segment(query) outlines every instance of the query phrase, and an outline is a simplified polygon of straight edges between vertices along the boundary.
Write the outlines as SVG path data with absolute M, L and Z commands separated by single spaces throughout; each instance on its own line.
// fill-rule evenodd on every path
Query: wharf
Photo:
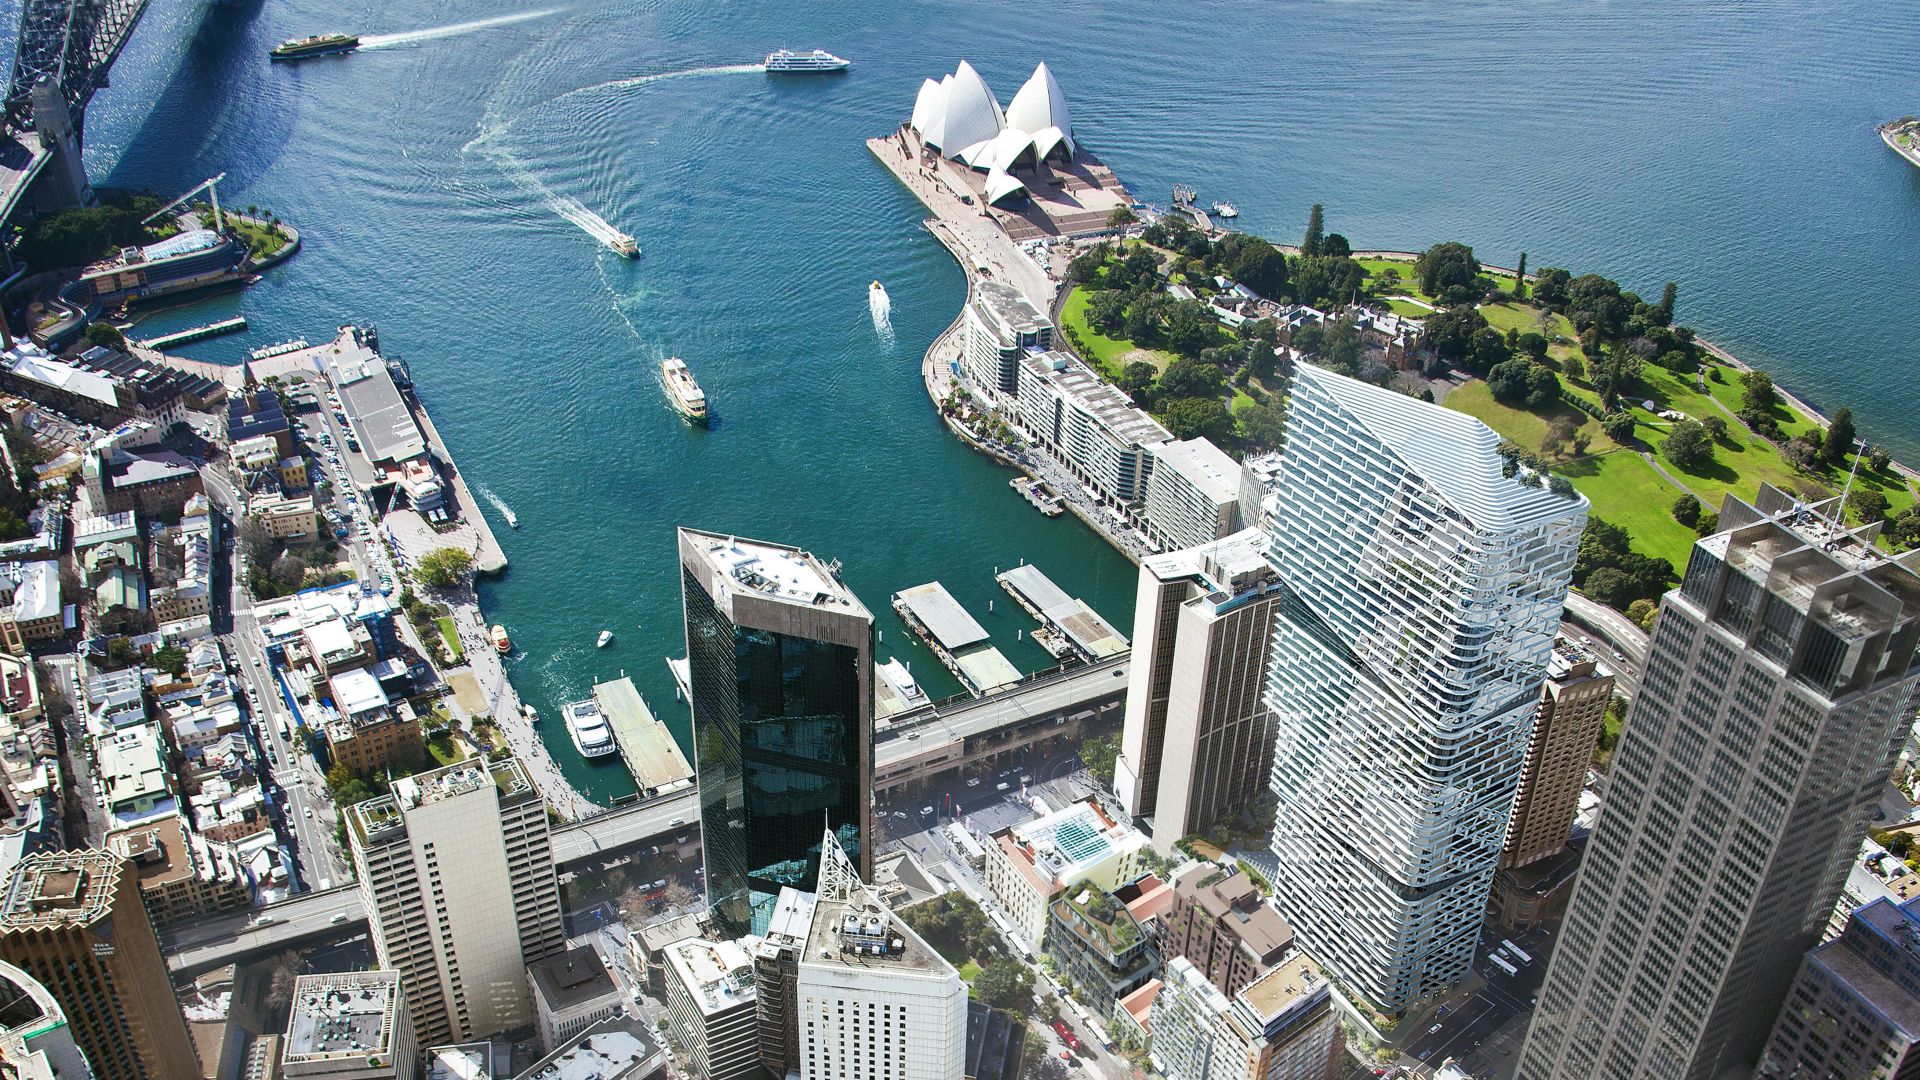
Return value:
M 933 582 L 897 592 L 892 599 L 894 610 L 974 696 L 989 694 L 1019 682 L 1022 676 L 1018 669 L 990 644 L 988 632 L 963 609 L 941 583 Z
M 141 342 L 142 347 L 152 350 L 163 350 L 170 347 L 199 341 L 222 335 L 244 331 L 249 327 L 245 316 L 235 317 L 158 336 Z
M 692 787 L 694 782 L 693 771 L 670 731 L 650 710 L 629 676 L 594 685 L 593 698 L 611 727 L 617 747 L 644 800 Z
M 1131 646 L 1123 635 L 1083 601 L 1069 596 L 1034 565 L 1024 564 L 995 575 L 1003 588 L 1031 615 L 1082 659 L 1094 662 L 1126 653 Z

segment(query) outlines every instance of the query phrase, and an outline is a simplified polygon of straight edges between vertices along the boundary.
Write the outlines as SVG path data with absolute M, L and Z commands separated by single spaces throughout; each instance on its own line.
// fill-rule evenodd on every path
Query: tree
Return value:
M 1475 334 L 1480 330 L 1487 328 L 1486 318 L 1474 308 L 1460 307 L 1437 312 L 1426 320 L 1423 333 L 1428 344 L 1441 359 L 1451 363 L 1461 362 L 1467 355 Z
M 1025 965 L 1006 957 L 998 957 L 986 964 L 975 978 L 972 987 L 975 997 L 989 1006 L 1010 1010 L 1022 1006 L 1031 997 L 1033 974 Z
M 1660 302 L 1658 308 L 1663 318 L 1662 322 L 1670 322 L 1673 315 L 1677 296 L 1677 282 L 1669 281 L 1664 285 Z
M 1512 295 L 1517 299 L 1524 299 L 1526 295 L 1526 282 L 1527 254 L 1523 251 L 1519 256 L 1516 268 L 1515 283 Z
M 265 1002 L 268 1012 L 286 1008 L 291 1002 L 296 979 L 304 972 L 309 950 L 291 949 L 277 954 L 273 959 Z
M 1602 421 L 1603 430 L 1611 440 L 1622 445 L 1630 444 L 1635 439 L 1636 422 L 1631 413 L 1625 410 L 1606 414 Z
M 291 591 L 298 588 L 304 579 L 307 568 L 303 560 L 291 552 L 283 552 L 274 559 L 267 574 L 268 580 L 281 589 Z
M 1068 263 L 1067 276 L 1069 281 L 1083 285 L 1097 286 L 1101 279 L 1100 271 L 1109 259 L 1112 246 L 1102 243 L 1078 254 Z
M 1871 469 L 1878 472 L 1885 472 L 1889 470 L 1892 462 L 1890 451 L 1881 446 L 1874 446 L 1867 451 L 1868 464 Z
M 1504 336 L 1489 326 L 1475 332 L 1469 343 L 1467 355 L 1462 358 L 1464 366 L 1476 372 L 1485 373 L 1510 359 L 1512 354 Z
M 106 651 L 108 666 L 114 669 L 121 669 L 139 662 L 140 652 L 130 639 L 123 636 L 116 636 L 109 641 Z
M 1092 736 L 1083 740 L 1079 748 L 1079 756 L 1086 769 L 1103 785 L 1110 786 L 1113 780 L 1115 764 L 1119 753 L 1119 739 L 1117 735 Z
M 116 349 L 125 349 L 127 339 L 119 329 L 109 323 L 95 322 L 89 325 L 85 332 L 85 339 L 94 345 Z
M 1091 294 L 1086 308 L 1089 325 L 1096 331 L 1109 337 L 1121 334 L 1125 328 L 1127 302 L 1126 294 L 1115 291 L 1102 291 Z
M 677 912 L 692 911 L 699 897 L 695 891 L 677 879 L 673 879 L 664 887 L 660 900 L 666 910 Z
M 1533 409 L 1543 408 L 1559 398 L 1560 390 L 1558 380 L 1550 369 L 1526 359 L 1517 357 L 1497 364 L 1487 373 L 1486 380 L 1491 391 L 1497 400 L 1521 407 Z
M 415 578 L 424 585 L 434 588 L 445 588 L 452 587 L 471 571 L 473 563 L 472 556 L 464 550 L 450 547 L 442 547 L 422 556 L 414 572 Z
M 1743 373 L 1740 377 L 1743 393 L 1743 408 L 1763 412 L 1770 411 L 1779 404 L 1779 398 L 1769 374 L 1757 370 Z
M 1821 451 L 1821 463 L 1831 466 L 1843 466 L 1857 439 L 1851 409 L 1847 407 L 1840 407 L 1832 416 Z
M 1449 241 L 1432 246 L 1419 256 L 1414 267 L 1415 278 L 1423 292 L 1452 304 L 1464 303 L 1477 298 L 1473 294 L 1475 280 L 1482 268 L 1473 255 L 1471 248 L 1458 242 Z
M 1285 422 L 1283 414 L 1277 409 L 1269 405 L 1256 404 L 1244 407 L 1235 414 L 1241 441 L 1251 450 L 1268 450 L 1277 449 L 1283 445 L 1285 437 Z
M 1728 438 L 1728 426 L 1724 418 L 1710 415 L 1701 419 L 1701 423 L 1711 438 L 1717 443 Z
M 1128 363 L 1122 372 L 1119 382 L 1120 387 L 1131 395 L 1136 403 L 1143 403 L 1153 386 L 1157 373 L 1155 365 L 1149 362 L 1136 360 Z
M 1163 403 L 1161 417 L 1169 432 L 1179 439 L 1205 438 L 1217 445 L 1229 443 L 1235 430 L 1234 419 L 1219 399 L 1180 398 Z
M 1666 458 L 1684 471 L 1697 474 L 1712 465 L 1715 459 L 1713 442 L 1703 425 L 1689 418 L 1674 425 L 1663 447 L 1663 453 Z
M 1630 546 L 1630 536 L 1626 530 L 1596 517 L 1590 517 L 1581 537 L 1572 576 L 1575 584 L 1592 599 L 1624 611 L 1635 599 L 1655 599 L 1665 590 L 1673 569 L 1665 561 L 1633 552 Z
M 1158 392 L 1166 398 L 1206 398 L 1219 396 L 1223 388 L 1223 379 L 1220 369 L 1209 363 L 1188 357 L 1183 357 L 1172 362 L 1159 377 Z
M 1887 495 L 1877 489 L 1858 487 L 1848 494 L 1847 505 L 1863 524 L 1884 521 L 1890 505 Z
M 1205 304 L 1189 300 L 1175 300 L 1167 307 L 1164 340 L 1169 348 L 1185 357 L 1196 356 L 1219 341 L 1221 333 L 1218 324 Z
M 184 675 L 188 657 L 185 651 L 174 645 L 169 645 L 153 653 L 151 660 L 153 666 L 178 678 Z
M 1108 227 L 1117 229 L 1124 228 L 1139 221 L 1137 215 L 1129 206 L 1119 206 L 1112 211 L 1107 220 Z
M 1328 233 L 1321 244 L 1321 253 L 1329 257 L 1338 258 L 1351 257 L 1352 247 L 1350 241 L 1342 233 Z
M 1650 633 L 1657 613 L 1657 604 L 1649 599 L 1641 598 L 1633 601 L 1628 607 L 1625 614 L 1639 625 L 1641 629 Z
M 1679 523 L 1690 528 L 1697 524 L 1700 518 L 1703 508 L 1698 499 L 1693 494 L 1683 494 L 1674 503 L 1671 510 L 1673 518 Z
M 1222 268 L 1228 276 L 1265 297 L 1278 297 L 1286 291 L 1288 284 L 1287 262 L 1282 252 L 1267 240 L 1242 234 L 1231 234 L 1216 245 L 1216 253 Z
M 1302 255 L 1315 256 L 1321 254 L 1324 225 L 1324 214 L 1322 204 L 1316 203 L 1311 206 L 1308 222 L 1301 246 Z
M 1534 300 L 1542 306 L 1554 310 L 1559 310 L 1564 307 L 1567 301 L 1571 275 L 1567 270 L 1555 267 L 1543 268 L 1536 276 L 1531 286 Z
M 1706 537 L 1718 532 L 1718 513 L 1711 510 L 1703 510 L 1698 521 L 1694 526 L 1695 536 Z

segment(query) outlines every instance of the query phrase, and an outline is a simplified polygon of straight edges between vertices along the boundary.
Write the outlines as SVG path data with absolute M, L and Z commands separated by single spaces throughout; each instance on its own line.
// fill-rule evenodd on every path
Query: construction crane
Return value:
M 224 232 L 216 184 L 226 178 L 224 172 L 197 185 L 159 210 L 142 220 L 142 225 L 148 224 L 170 212 L 204 190 L 210 195 L 214 215 L 213 226 L 215 232 Z

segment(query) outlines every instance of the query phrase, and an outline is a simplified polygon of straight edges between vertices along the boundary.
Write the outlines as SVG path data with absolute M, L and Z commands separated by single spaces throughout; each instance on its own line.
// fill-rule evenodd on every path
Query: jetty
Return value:
M 695 774 L 667 726 L 653 714 L 629 676 L 594 685 L 592 696 L 611 727 L 617 748 L 639 791 L 639 798 L 645 800 L 693 787 Z
M 1129 642 L 1122 634 L 1082 600 L 1070 596 L 1035 566 L 1024 564 L 996 575 L 996 580 L 1042 627 L 1033 636 L 1058 659 L 1078 659 L 1093 663 L 1129 652 Z
M 972 694 L 978 697 L 1018 683 L 1023 678 L 1018 669 L 990 644 L 989 634 L 951 595 L 942 583 L 936 581 L 903 590 L 892 597 L 892 607 Z
M 244 316 L 236 316 L 228 319 L 193 327 L 143 340 L 139 343 L 142 347 L 156 351 L 246 330 L 249 324 Z

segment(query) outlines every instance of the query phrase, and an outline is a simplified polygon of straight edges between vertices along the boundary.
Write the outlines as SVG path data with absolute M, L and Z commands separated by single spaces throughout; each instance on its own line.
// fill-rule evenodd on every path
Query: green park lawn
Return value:
M 1629 530 L 1633 550 L 1670 562 L 1678 571 L 1683 569 L 1696 535 L 1672 517 L 1671 508 L 1682 492 L 1658 473 L 1644 458 L 1632 450 L 1618 450 L 1556 466 L 1554 471 L 1569 478 L 1591 503 L 1590 515 Z
M 1415 280 L 1414 261 L 1378 258 L 1355 259 L 1366 273 L 1370 285 L 1377 285 L 1377 279 L 1387 270 L 1391 269 L 1398 274 L 1399 282 L 1387 291 L 1399 293 L 1431 301 L 1430 297 L 1420 291 Z
M 457 663 L 464 659 L 464 650 L 453 619 L 447 615 L 435 619 L 443 640 L 454 662 Z
M 958 967 L 957 971 L 964 982 L 971 984 L 980 973 L 982 969 L 979 963 L 969 958 L 966 963 Z
M 1155 350 L 1139 349 L 1131 340 L 1107 337 L 1092 329 L 1087 319 L 1087 301 L 1091 294 L 1089 290 L 1075 288 L 1063 306 L 1060 322 L 1063 332 L 1070 328 L 1078 336 L 1080 354 L 1088 360 L 1110 381 L 1118 382 L 1128 354 L 1139 351 L 1160 370 L 1174 358 L 1169 354 Z
M 1446 407 L 1474 416 L 1506 438 L 1538 454 L 1551 464 L 1579 457 L 1572 439 L 1585 435 L 1587 454 L 1604 453 L 1618 448 L 1605 434 L 1597 420 L 1574 406 L 1563 404 L 1538 412 L 1509 406 L 1494 399 L 1487 384 L 1483 380 L 1475 379 L 1448 392 L 1444 400 Z M 1550 433 L 1553 421 L 1561 415 L 1575 423 L 1565 442 L 1552 439 Z
M 1536 332 L 1542 333 L 1551 341 L 1561 338 L 1571 341 L 1576 338 L 1574 328 L 1564 315 L 1552 314 L 1542 329 L 1541 317 L 1543 309 L 1528 304 L 1509 302 L 1479 305 L 1478 310 L 1492 328 L 1505 332 L 1510 329 L 1523 333 Z
M 1430 306 L 1397 297 L 1392 297 L 1384 301 L 1392 312 L 1398 315 L 1413 318 L 1424 318 L 1435 313 L 1435 309 Z

